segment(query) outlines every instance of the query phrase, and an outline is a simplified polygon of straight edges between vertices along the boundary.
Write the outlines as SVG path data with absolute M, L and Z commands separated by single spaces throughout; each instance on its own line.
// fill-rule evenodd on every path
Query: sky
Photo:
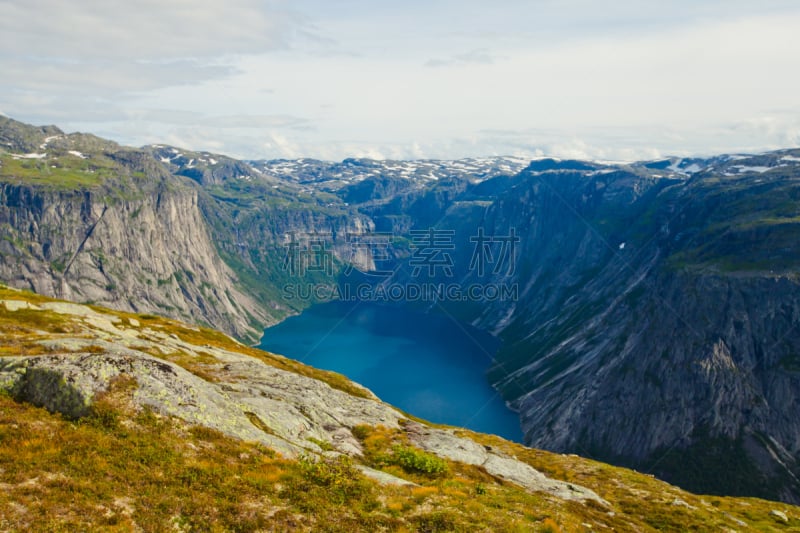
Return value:
M 0 113 L 34 125 L 55 124 L 67 131 L 86 131 L 130 145 L 158 143 L 252 159 L 312 157 L 333 160 L 356 156 L 384 159 L 454 158 L 500 155 L 573 157 L 612 160 L 654 159 L 665 156 L 759 151 L 800 146 L 800 3 L 795 0 L 490 0 L 371 0 L 0 0 Z

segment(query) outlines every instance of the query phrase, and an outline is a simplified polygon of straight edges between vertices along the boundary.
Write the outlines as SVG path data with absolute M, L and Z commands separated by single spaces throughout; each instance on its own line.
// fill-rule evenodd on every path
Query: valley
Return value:
M 509 158 L 409 164 L 353 159 L 341 163 L 244 161 L 160 145 L 129 149 L 91 136 L 31 126 L 0 117 L 0 279 L 12 286 L 51 296 L 175 318 L 215 327 L 253 345 L 265 327 L 322 302 L 325 298 L 284 299 L 286 286 L 411 286 L 425 283 L 518 288 L 515 299 L 438 299 L 395 302 L 407 309 L 452 318 L 494 335 L 502 343 L 488 381 L 519 414 L 526 445 L 564 453 L 573 453 L 647 472 L 695 492 L 800 501 L 800 419 L 798 409 L 800 335 L 798 221 L 800 210 L 800 150 L 618 164 L 545 158 L 524 164 Z M 491 237 L 490 258 L 498 259 L 503 238 L 514 238 L 506 264 L 475 268 L 476 237 Z M 419 238 L 433 228 L 446 238 L 433 247 Z M 290 249 L 300 250 L 302 262 L 293 271 L 286 259 Z

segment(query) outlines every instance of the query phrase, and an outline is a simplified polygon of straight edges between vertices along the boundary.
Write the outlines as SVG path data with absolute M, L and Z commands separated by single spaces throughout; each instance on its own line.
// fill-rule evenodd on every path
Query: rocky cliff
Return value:
M 520 298 L 513 302 L 482 302 L 476 306 L 442 303 L 443 310 L 498 334 L 504 342 L 490 377 L 520 414 L 528 445 L 572 452 L 636 467 L 698 491 L 757 495 L 799 501 L 800 419 L 796 416 L 800 378 L 795 364 L 800 348 L 798 212 L 800 189 L 793 155 L 780 153 L 756 159 L 737 158 L 690 177 L 658 177 L 635 168 L 611 172 L 569 169 L 529 170 L 492 203 L 448 213 L 442 227 L 484 227 L 487 234 L 507 235 L 513 227 L 520 236 L 514 272 L 480 278 L 465 269 L 456 273 L 461 284 L 488 282 L 518 285 Z
M 120 309 L 156 313 L 214 325 L 242 338 L 256 339 L 259 334 L 258 326 L 271 320 L 261 305 L 243 293 L 232 270 L 220 259 L 198 204 L 201 192 L 188 181 L 171 175 L 147 153 L 117 147 L 112 143 L 91 143 L 82 135 L 67 136 L 48 130 L 27 130 L 38 151 L 32 155 L 17 152 L 3 155 L 0 167 L 0 277 L 8 284 L 71 300 L 95 302 Z
M 392 282 L 514 288 L 514 298 L 459 298 L 410 303 L 466 321 L 497 335 L 504 341 L 488 376 L 520 416 L 528 445 L 630 465 L 698 491 L 758 495 L 792 501 L 800 499 L 797 402 L 798 376 L 795 364 L 800 346 L 798 299 L 800 292 L 799 261 L 800 169 L 796 152 L 787 151 L 757 156 L 722 157 L 704 161 L 667 161 L 623 166 L 574 161 L 540 160 L 514 178 L 502 177 L 452 188 L 443 183 L 392 202 L 368 203 L 361 208 L 378 219 L 406 220 L 394 230 L 435 228 L 450 233 L 451 245 L 427 252 L 449 255 L 453 271 L 414 269 L 411 258 L 398 264 Z M 487 266 L 482 274 L 475 267 L 480 233 L 490 238 L 514 235 L 519 239 L 502 269 L 494 270 L 502 250 L 485 239 Z M 439 200 L 425 205 L 425 216 L 416 217 L 416 207 L 425 197 Z M 400 200 L 408 210 L 394 208 Z

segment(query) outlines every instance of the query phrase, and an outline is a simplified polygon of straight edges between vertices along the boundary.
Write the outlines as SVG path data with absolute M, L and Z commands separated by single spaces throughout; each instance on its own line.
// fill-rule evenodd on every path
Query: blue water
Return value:
M 332 302 L 311 307 L 301 314 L 265 330 L 260 348 L 284 355 L 312 366 L 341 373 L 371 389 L 383 400 L 423 419 L 498 435 L 520 442 L 522 435 L 517 415 L 507 408 L 501 398 L 486 380 L 485 373 L 498 346 L 496 339 L 471 327 L 458 324 L 446 317 L 425 314 L 403 309 L 372 304 Z

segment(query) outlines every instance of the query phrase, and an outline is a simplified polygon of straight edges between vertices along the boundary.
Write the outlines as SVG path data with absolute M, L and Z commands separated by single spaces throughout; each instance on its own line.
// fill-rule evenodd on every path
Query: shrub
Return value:
M 319 439 L 312 437 L 308 437 L 306 440 L 318 446 L 321 450 L 326 451 L 332 451 L 336 448 L 329 442 Z
M 372 432 L 372 428 L 367 425 L 359 425 L 352 428 L 351 431 L 352 435 L 357 439 L 361 441 L 365 440 Z
M 456 513 L 446 510 L 444 511 L 437 511 L 430 513 L 417 516 L 413 518 L 419 531 L 430 532 L 456 531 L 461 530 L 461 521 Z
M 448 471 L 448 465 L 444 460 L 431 454 L 410 447 L 402 446 L 395 446 L 391 462 L 396 464 L 410 472 L 415 472 L 435 476 L 446 474 Z
M 310 484 L 324 489 L 324 493 L 328 499 L 337 504 L 343 504 L 355 501 L 367 502 L 372 500 L 373 487 L 353 465 L 352 461 L 348 456 L 340 455 L 335 458 L 315 460 L 307 456 L 302 456 L 299 460 L 298 464 L 303 477 Z M 307 497 L 313 498 L 314 491 L 310 486 L 300 487 Z

